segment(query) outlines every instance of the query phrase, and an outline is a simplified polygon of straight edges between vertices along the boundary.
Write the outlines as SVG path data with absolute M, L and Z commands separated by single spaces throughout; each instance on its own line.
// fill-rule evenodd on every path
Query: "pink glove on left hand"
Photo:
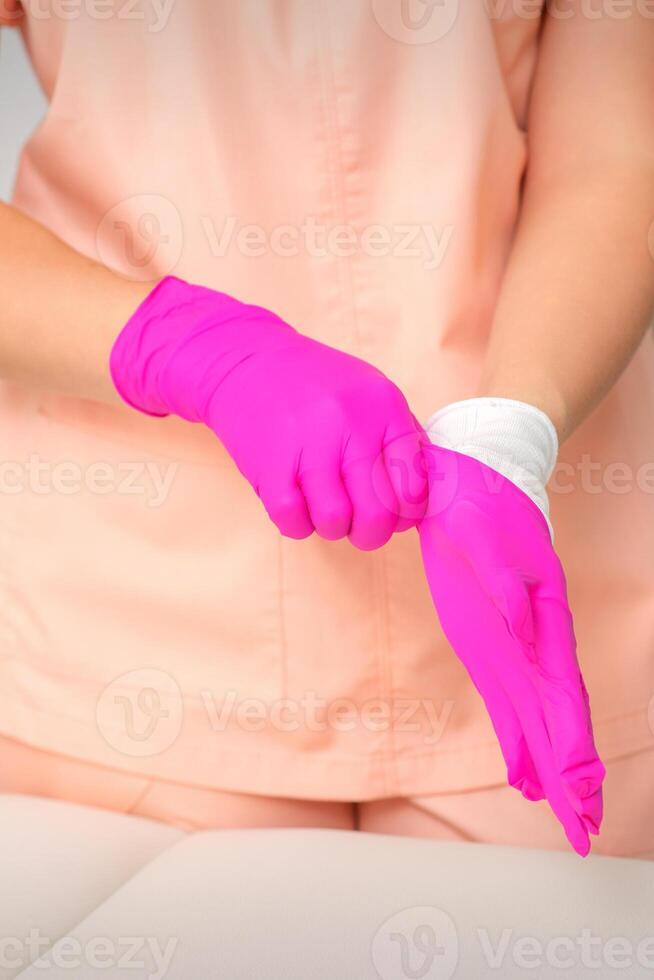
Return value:
M 583 856 L 589 852 L 589 833 L 598 834 L 602 816 L 602 783 L 605 771 L 594 746 L 588 697 L 575 653 L 575 640 L 562 567 L 554 551 L 546 518 L 534 501 L 513 482 L 472 456 L 433 444 L 424 450 L 430 472 L 430 504 L 418 530 L 426 574 L 442 628 L 485 702 L 507 765 L 509 782 L 531 800 L 547 799 L 573 847 Z M 470 416 L 469 403 L 459 403 L 454 409 Z M 490 426 L 496 442 L 498 428 Z

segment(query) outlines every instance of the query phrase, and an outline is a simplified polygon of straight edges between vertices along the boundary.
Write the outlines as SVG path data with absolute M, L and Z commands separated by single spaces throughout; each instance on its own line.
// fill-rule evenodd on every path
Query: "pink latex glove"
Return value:
M 598 834 L 602 816 L 602 782 L 605 770 L 595 750 L 587 692 L 579 669 L 563 570 L 552 546 L 548 524 L 541 510 L 522 490 L 492 468 L 463 453 L 433 445 L 424 450 L 430 473 L 430 504 L 419 530 L 424 567 L 442 628 L 485 702 L 506 762 L 509 782 L 531 800 L 547 799 L 576 852 L 585 856 L 590 848 L 588 833 Z
M 221 293 L 167 276 L 152 291 L 120 332 L 111 354 L 110 368 L 116 389 L 129 405 L 151 415 L 175 414 L 193 422 L 202 422 L 214 431 L 262 501 L 271 519 L 285 536 L 304 538 L 314 531 L 327 540 L 347 536 L 356 547 L 366 550 L 380 547 L 396 532 L 415 526 L 425 510 L 428 496 L 424 467 L 419 464 L 424 436 L 399 389 L 372 365 L 304 336 L 266 309 L 246 304 Z

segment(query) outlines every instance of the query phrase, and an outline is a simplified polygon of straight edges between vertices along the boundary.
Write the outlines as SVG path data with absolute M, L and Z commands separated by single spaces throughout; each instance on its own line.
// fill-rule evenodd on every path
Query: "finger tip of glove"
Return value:
M 602 784 L 605 770 L 600 762 L 596 772 L 591 776 L 569 782 L 566 788 L 566 794 L 571 805 L 589 833 L 597 835 L 602 822 L 603 814 L 603 795 Z
M 591 847 L 590 839 L 585 827 L 581 823 L 576 833 L 567 835 L 571 844 L 576 853 L 583 858 L 587 857 L 590 853 Z
M 510 785 L 517 789 L 525 799 L 531 802 L 537 802 L 545 798 L 544 792 L 541 786 L 523 775 L 509 780 Z
M 348 536 L 350 543 L 359 550 L 366 552 L 377 550 L 387 544 L 397 529 L 397 518 L 391 515 L 387 518 L 372 520 L 364 524 L 354 521 Z
M 303 540 L 309 537 L 313 534 L 315 529 L 312 527 L 291 527 L 279 528 L 281 535 L 292 540 Z
M 377 550 L 387 543 L 388 538 L 381 539 L 373 538 L 364 538 L 348 535 L 349 542 L 358 550 L 362 552 L 371 552 Z
M 578 825 L 577 834 L 578 853 L 583 857 L 587 857 L 591 850 L 591 843 L 588 826 L 584 818 L 581 818 Z
M 420 519 L 405 518 L 399 517 L 397 525 L 395 529 L 395 533 L 401 533 L 414 528 L 418 527 L 420 523 Z
M 599 835 L 601 825 L 603 817 L 603 808 L 601 799 L 590 806 L 585 804 L 582 813 L 582 819 L 588 832 L 595 836 Z

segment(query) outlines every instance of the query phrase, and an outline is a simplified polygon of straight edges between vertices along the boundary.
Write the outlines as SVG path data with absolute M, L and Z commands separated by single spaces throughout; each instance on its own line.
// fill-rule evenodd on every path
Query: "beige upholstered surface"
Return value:
M 133 875 L 159 854 L 174 845 L 183 835 L 177 831 L 159 824 L 83 807 L 28 797 L 0 795 L 0 978 L 4 980 L 20 972 L 13 964 L 26 950 L 26 939 L 31 928 L 38 931 L 41 938 L 54 939 L 64 935 L 99 906 Z
M 220 831 L 186 836 L 149 822 L 52 802 L 0 796 L 1 937 L 0 958 L 16 951 L 31 929 L 57 943 L 44 953 L 45 962 L 22 970 L 5 966 L 1 977 L 19 976 L 24 980 L 94 977 L 112 980 L 129 977 L 181 980 L 391 980 L 502 977 L 633 978 L 654 974 L 654 882 L 654 863 L 602 858 L 579 859 L 572 855 L 321 830 Z

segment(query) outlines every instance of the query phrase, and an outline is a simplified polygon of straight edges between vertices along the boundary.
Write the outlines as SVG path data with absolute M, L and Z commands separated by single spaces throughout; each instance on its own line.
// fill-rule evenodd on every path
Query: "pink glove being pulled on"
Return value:
M 501 399 L 477 399 L 449 406 L 427 423 L 427 433 L 437 444 L 424 449 L 430 472 L 430 504 L 419 530 L 423 562 L 442 628 L 485 702 L 507 765 L 509 783 L 531 800 L 547 799 L 574 849 L 584 856 L 590 849 L 588 833 L 598 834 L 602 816 L 602 783 L 605 771 L 594 746 L 588 697 L 577 661 L 575 639 L 562 567 L 552 547 L 545 489 L 556 454 L 556 434 L 547 417 L 530 406 Z
M 151 415 L 175 414 L 187 420 L 206 424 L 219 438 L 283 535 L 301 539 L 315 531 L 326 540 L 348 537 L 356 547 L 366 550 L 382 546 L 393 533 L 416 525 L 426 508 L 428 495 L 421 448 L 426 439 L 399 389 L 377 369 L 362 360 L 303 336 L 272 312 L 209 289 L 168 276 L 155 287 L 120 332 L 111 352 L 110 370 L 118 393 L 129 405 Z

